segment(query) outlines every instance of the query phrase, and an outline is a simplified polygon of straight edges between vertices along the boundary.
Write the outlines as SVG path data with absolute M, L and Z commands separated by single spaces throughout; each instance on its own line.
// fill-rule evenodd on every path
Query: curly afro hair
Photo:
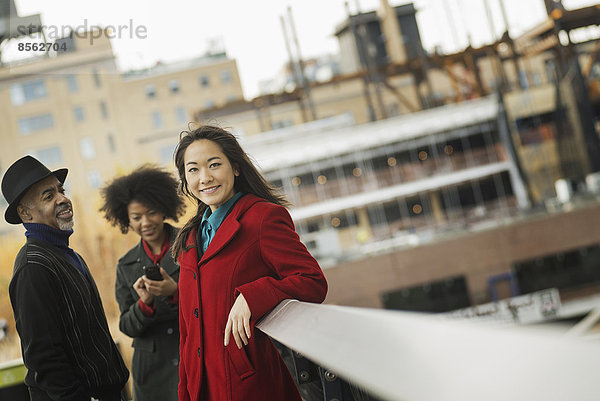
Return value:
M 127 175 L 116 178 L 100 191 L 105 204 L 98 210 L 104 213 L 105 218 L 112 226 L 119 226 L 122 233 L 127 233 L 129 229 L 128 204 L 132 201 L 136 201 L 163 214 L 167 218 L 177 221 L 185 213 L 185 204 L 178 191 L 178 183 L 172 174 L 157 166 L 151 165 L 144 165 Z

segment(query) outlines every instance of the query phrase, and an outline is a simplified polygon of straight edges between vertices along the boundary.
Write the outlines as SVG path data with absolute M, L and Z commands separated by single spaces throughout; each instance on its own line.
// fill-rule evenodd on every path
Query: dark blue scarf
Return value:
M 56 229 L 46 225 L 37 223 L 22 223 L 26 229 L 25 236 L 29 238 L 30 237 L 47 242 L 59 248 L 67 255 L 68 255 L 75 265 L 82 273 L 85 277 L 87 275 L 79 259 L 73 250 L 74 249 L 69 248 L 69 238 L 73 233 L 73 229 L 65 231 Z

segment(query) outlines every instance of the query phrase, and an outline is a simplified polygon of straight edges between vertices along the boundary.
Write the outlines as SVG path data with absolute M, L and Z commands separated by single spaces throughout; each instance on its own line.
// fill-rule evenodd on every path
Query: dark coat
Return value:
M 203 256 L 198 258 L 195 229 L 190 234 L 186 245 L 191 247 L 178 258 L 181 266 L 180 287 L 180 314 L 181 350 L 179 401 L 300 401 L 300 395 L 282 359 L 268 336 L 253 327 L 256 322 L 284 299 L 291 298 L 309 302 L 322 302 L 326 296 L 327 284 L 319 265 L 299 239 L 288 211 L 283 207 L 269 203 L 253 195 L 245 195 L 235 205 L 218 230 Z M 223 346 L 225 328 L 229 312 L 239 292 L 243 294 L 250 308 L 252 336 L 247 346 L 239 350 L 232 338 L 227 348 Z
M 10 297 L 15 316 L 16 326 L 20 336 L 24 362 L 28 372 L 24 382 L 30 387 L 31 401 L 75 401 L 88 400 L 92 397 L 108 400 L 120 400 L 120 392 L 128 379 L 128 371 L 111 337 L 99 293 L 90 272 L 82 258 L 78 256 L 86 275 L 81 272 L 64 252 L 47 242 L 30 237 L 17 255 L 12 279 L 9 287 Z
M 136 280 L 144 274 L 142 266 L 153 264 L 146 253 L 141 241 L 118 260 L 115 284 L 116 298 L 121 312 L 119 326 L 122 332 L 133 338 L 134 353 L 132 363 L 132 372 L 134 395 L 134 399 L 140 401 L 177 401 L 179 347 L 178 304 L 169 303 L 166 297 L 155 297 L 156 312 L 152 317 L 146 317 L 142 312 L 138 303 L 139 297 L 133 286 Z M 179 278 L 179 267 L 168 252 L 163 258 L 160 264 L 171 277 L 177 282 Z M 178 232 L 170 225 L 164 224 L 170 235 L 172 242 Z

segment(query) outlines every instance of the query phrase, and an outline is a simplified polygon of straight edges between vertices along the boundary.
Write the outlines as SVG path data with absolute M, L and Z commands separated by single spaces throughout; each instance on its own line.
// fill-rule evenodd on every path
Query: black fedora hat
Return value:
M 8 223 L 15 224 L 20 224 L 22 221 L 17 212 L 17 206 L 22 198 L 30 187 L 53 174 L 62 184 L 65 180 L 68 172 L 66 168 L 53 171 L 49 170 L 46 166 L 32 156 L 27 155 L 16 161 L 8 168 L 3 177 L 1 185 L 3 194 L 9 205 L 5 213 L 5 219 Z

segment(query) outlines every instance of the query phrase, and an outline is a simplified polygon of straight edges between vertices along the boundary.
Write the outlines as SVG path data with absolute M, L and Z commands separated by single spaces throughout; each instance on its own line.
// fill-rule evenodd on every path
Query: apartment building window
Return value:
M 524 71 L 519 71 L 518 78 L 519 83 L 522 89 L 523 88 L 524 89 L 529 88 L 530 84 L 529 81 L 529 77 L 528 77 L 526 72 Z
M 275 188 L 279 189 L 283 189 L 283 181 L 280 179 L 272 179 L 274 180 L 269 180 L 270 184 Z
M 155 85 L 151 84 L 145 86 L 144 90 L 147 98 L 155 98 L 156 94 L 156 90 Z
M 341 166 L 342 172 L 344 177 L 361 177 L 365 173 L 364 166 L 359 166 L 358 164 L 354 163 L 346 163 L 348 164 L 344 164 Z
M 59 146 L 52 146 L 50 147 L 32 150 L 30 150 L 26 153 L 36 158 L 46 165 L 51 166 L 59 164 L 63 162 L 62 152 Z
M 101 82 L 99 73 L 97 69 L 94 69 L 93 71 L 93 75 L 94 85 L 97 87 L 101 87 Z
M 232 76 L 231 71 L 227 70 L 222 70 L 221 73 L 221 79 L 222 83 L 226 84 L 231 82 L 232 80 Z
M 96 155 L 95 147 L 92 138 L 88 137 L 85 137 L 80 140 L 80 150 L 81 154 L 84 159 L 89 160 L 93 159 Z
M 172 80 L 168 82 L 168 86 L 171 93 L 178 93 L 180 89 L 180 84 L 179 80 Z
M 78 83 L 75 76 L 76 75 L 70 74 L 66 76 L 67 87 L 68 87 L 69 92 L 73 93 L 78 91 Z
M 233 95 L 228 95 L 226 98 L 226 102 L 229 103 L 231 103 L 237 100 L 237 96 Z
M 549 60 L 544 60 L 544 69 L 546 73 L 546 77 L 550 83 L 555 83 L 556 81 L 556 77 L 558 73 L 556 69 L 556 62 L 552 59 L 547 59 Z
M 490 92 L 491 92 L 495 91 L 498 87 L 498 80 L 496 79 L 490 79 L 488 82 L 488 84 Z
M 210 81 L 208 76 L 204 75 L 203 74 L 200 78 L 200 84 L 202 87 L 206 87 L 210 86 Z
M 534 259 L 519 261 L 513 265 L 520 293 L 529 293 L 550 288 L 566 289 L 571 288 L 579 288 L 600 282 L 600 271 L 597 267 L 600 261 L 600 247 L 598 244 L 590 246 L 542 256 Z
M 292 183 L 294 186 L 305 185 L 311 185 L 315 184 L 315 182 L 314 177 L 312 173 L 306 173 L 308 174 L 304 174 L 301 176 L 295 177 L 292 179 Z
M 278 129 L 288 127 L 293 125 L 293 123 L 291 119 L 283 119 L 279 120 L 276 120 L 272 121 L 271 125 L 271 129 Z
M 421 312 L 433 312 L 435 313 L 446 312 L 471 306 L 467 283 L 464 276 L 454 276 L 445 279 L 411 287 L 398 289 L 382 294 L 382 299 L 385 309 L 403 310 Z
M 162 164 L 168 164 L 172 162 L 175 148 L 175 145 L 168 145 L 160 148 L 160 160 Z
M 181 124 L 185 124 L 187 121 L 187 116 L 184 108 L 180 106 L 181 107 L 177 107 L 175 111 L 176 114 L 177 122 Z
M 109 134 L 107 138 L 108 144 L 109 149 L 111 153 L 115 153 L 116 151 L 116 143 L 113 135 L 111 134 Z
M 11 100 L 13 105 L 21 105 L 27 102 L 39 99 L 44 98 L 48 95 L 45 83 L 42 79 L 21 83 L 12 84 L 10 88 Z
M 106 120 L 107 118 L 108 120 L 108 112 L 107 108 L 106 103 L 102 101 L 102 102 L 99 103 L 102 118 Z
M 306 223 L 306 232 L 308 233 L 317 232 L 321 230 L 322 220 L 318 219 L 320 220 L 313 220 Z
M 343 214 L 336 215 L 331 217 L 330 223 L 333 228 L 338 229 L 345 228 L 356 225 L 357 218 L 353 211 L 350 211 Z
M 34 116 L 20 118 L 18 121 L 19 130 L 21 134 L 26 135 L 36 131 L 38 131 L 52 128 L 54 124 L 52 114 L 48 113 Z
M 153 112 L 152 115 L 152 121 L 154 128 L 162 128 L 164 124 L 163 121 L 161 114 L 158 112 Z
M 77 106 L 73 108 L 75 119 L 77 122 L 81 122 L 85 120 L 84 112 L 83 107 L 79 106 Z
M 99 188 L 102 184 L 102 179 L 100 173 L 96 170 L 89 170 L 87 174 L 88 185 L 92 188 L 97 189 L 95 188 Z
M 8 204 L 3 196 L 1 196 L 0 199 L 0 208 L 4 210 L 8 205 Z M 0 175 L 3 175 L 4 173 L 1 169 L 0 171 Z

